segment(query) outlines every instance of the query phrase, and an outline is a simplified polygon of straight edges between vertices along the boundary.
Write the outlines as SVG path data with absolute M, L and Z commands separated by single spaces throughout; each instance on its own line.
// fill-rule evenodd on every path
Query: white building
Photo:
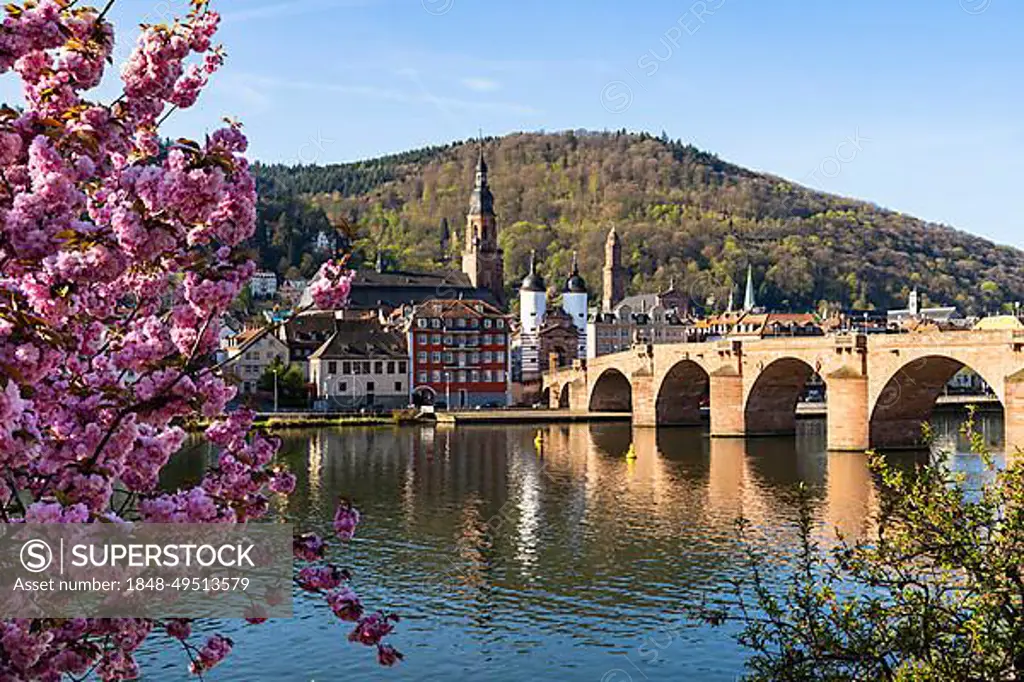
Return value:
M 315 243 L 315 249 L 322 253 L 331 253 L 335 251 L 337 247 L 337 239 L 334 234 L 325 232 L 318 232 Z
M 239 393 L 244 394 L 257 391 L 259 379 L 275 361 L 288 365 L 288 347 L 273 334 L 261 328 L 245 330 L 227 339 L 227 352 L 228 362 L 226 366 L 239 380 Z
M 947 324 L 953 324 L 962 317 L 955 306 L 941 307 L 921 308 L 918 289 L 915 287 L 909 295 L 908 308 L 888 311 L 887 315 L 889 327 L 897 328 L 908 322 L 921 321 L 933 322 L 940 325 Z
M 355 320 L 335 320 L 335 330 L 323 345 L 309 356 L 309 376 L 316 389 L 318 399 L 328 410 L 369 409 L 395 409 L 407 406 L 410 402 L 410 371 L 407 346 L 404 335 L 383 329 L 377 321 L 372 319 Z
M 272 298 L 276 295 L 278 286 L 277 274 L 269 271 L 256 271 L 249 284 L 251 294 L 255 298 Z

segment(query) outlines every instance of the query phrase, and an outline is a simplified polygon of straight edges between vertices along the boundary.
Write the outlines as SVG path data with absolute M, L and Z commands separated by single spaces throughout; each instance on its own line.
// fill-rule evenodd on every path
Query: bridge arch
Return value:
M 708 372 L 698 363 L 686 358 L 675 363 L 664 376 L 658 389 L 655 403 L 656 425 L 699 425 L 701 421 L 701 408 L 709 399 L 710 378 Z
M 796 433 L 796 407 L 809 382 L 816 374 L 816 369 L 802 359 L 791 357 L 782 357 L 771 362 L 761 370 L 747 394 L 744 409 L 744 418 L 746 433 L 751 436 L 766 435 L 787 435 Z
M 571 384 L 568 382 L 561 386 L 558 392 L 558 408 L 563 409 L 569 409 L 571 405 L 570 399 L 571 395 Z
M 588 410 L 598 412 L 632 412 L 632 386 L 628 378 L 619 369 L 609 368 L 603 371 L 594 382 L 591 389 L 588 404 Z
M 882 449 L 916 447 L 923 445 L 922 425 L 931 420 L 937 400 L 944 393 L 948 382 L 963 368 L 970 368 L 994 391 L 1002 404 L 1003 396 L 999 395 L 1001 385 L 995 376 L 989 376 L 982 370 L 950 355 L 935 354 L 922 356 L 908 361 L 897 369 L 888 379 L 871 406 L 869 427 L 871 446 Z

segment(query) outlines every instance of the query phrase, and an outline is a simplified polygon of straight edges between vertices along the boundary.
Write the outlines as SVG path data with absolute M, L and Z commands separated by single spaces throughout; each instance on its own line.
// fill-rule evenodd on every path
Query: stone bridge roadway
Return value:
M 631 412 L 635 426 L 690 425 L 699 424 L 701 401 L 710 399 L 711 436 L 724 437 L 788 434 L 795 432 L 796 405 L 806 383 L 816 372 L 826 384 L 828 446 L 833 450 L 910 447 L 921 444 L 921 424 L 927 421 L 948 380 L 965 365 L 978 373 L 993 390 L 1004 408 L 1007 451 L 1024 446 L 1024 331 L 965 331 L 916 334 L 842 335 L 635 346 L 630 350 L 589 360 L 585 366 L 558 370 L 544 375 L 543 386 L 551 407 L 568 408 L 576 412 Z

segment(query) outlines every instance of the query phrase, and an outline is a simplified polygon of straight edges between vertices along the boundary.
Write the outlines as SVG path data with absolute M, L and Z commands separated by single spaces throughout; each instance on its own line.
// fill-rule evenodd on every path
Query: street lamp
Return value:
M 278 368 L 274 367 L 272 370 L 274 375 L 274 412 L 277 413 L 278 411 Z
M 446 409 L 451 412 L 450 389 L 450 383 L 451 375 L 450 371 L 445 371 L 446 395 Z

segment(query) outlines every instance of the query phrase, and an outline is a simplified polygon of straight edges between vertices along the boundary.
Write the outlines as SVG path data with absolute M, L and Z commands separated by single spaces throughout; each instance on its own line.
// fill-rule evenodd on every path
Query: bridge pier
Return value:
M 636 373 L 631 376 L 632 390 L 632 422 L 634 426 L 643 427 L 656 427 L 658 423 L 657 418 L 656 395 L 657 389 L 654 384 L 654 378 L 650 374 L 642 373 Z
M 567 387 L 569 391 L 569 399 L 568 401 L 570 410 L 577 412 L 586 412 L 589 408 L 589 404 L 588 386 L 585 374 L 581 379 L 573 380 Z
M 1007 377 L 1005 381 L 1004 414 L 1005 444 L 1005 451 L 1008 459 L 1012 456 L 1018 456 L 1018 449 L 1024 454 L 1024 369 Z
M 712 437 L 745 437 L 746 431 L 744 404 L 743 377 L 731 367 L 725 367 L 710 374 L 710 433 Z
M 845 366 L 827 377 L 828 390 L 827 397 L 827 448 L 833 451 L 867 451 L 870 446 L 870 416 L 868 382 L 868 378 Z

